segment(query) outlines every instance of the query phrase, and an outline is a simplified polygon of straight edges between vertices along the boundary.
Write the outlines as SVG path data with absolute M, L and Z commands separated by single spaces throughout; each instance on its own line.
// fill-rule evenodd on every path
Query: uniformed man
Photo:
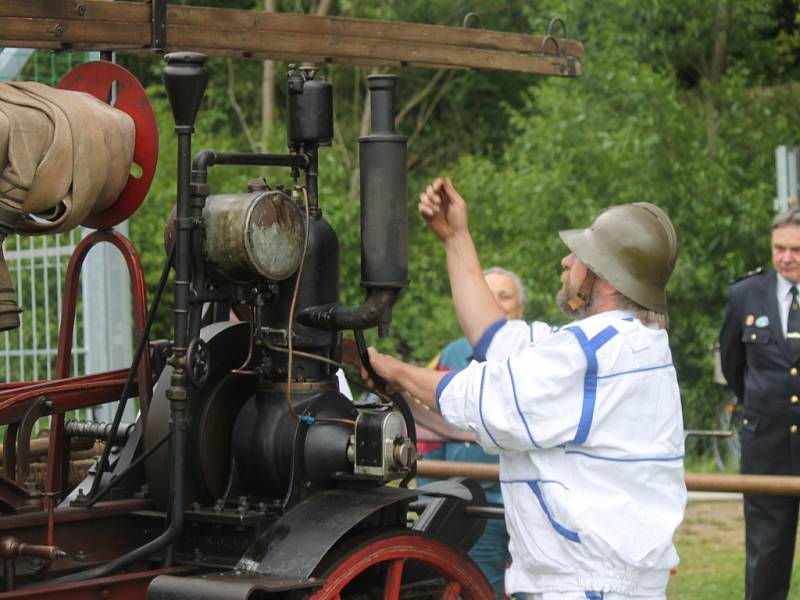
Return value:
M 800 379 L 797 374 L 800 363 L 800 308 L 798 304 L 798 285 L 800 281 L 800 210 L 790 209 L 774 217 L 771 234 L 773 270 L 758 270 L 733 283 L 729 292 L 720 339 L 721 365 L 727 382 L 743 406 L 740 434 L 741 444 L 741 472 L 747 474 L 800 475 L 800 440 L 797 435 L 800 422 Z M 798 497 L 744 495 L 746 544 L 746 600 L 777 600 L 786 598 L 789 591 L 798 517 Z
M 562 287 L 557 299 L 564 313 L 576 322 L 562 328 L 504 318 L 484 280 L 468 226 L 466 205 L 449 180 L 438 179 L 421 195 L 419 208 L 434 233 L 444 242 L 456 314 L 477 358 L 465 370 L 446 374 L 410 365 L 370 349 L 372 365 L 379 374 L 437 408 L 453 426 L 473 431 L 483 448 L 500 456 L 500 478 L 510 540 L 511 567 L 506 571 L 506 592 L 530 600 L 622 600 L 665 599 L 670 570 L 679 560 L 671 539 L 683 516 L 686 500 L 683 467 L 684 447 L 680 395 L 665 328 L 667 319 L 666 286 L 677 259 L 677 238 L 671 222 L 663 211 L 650 203 L 620 205 L 601 213 L 587 229 L 561 231 L 560 236 L 571 252 L 563 259 Z

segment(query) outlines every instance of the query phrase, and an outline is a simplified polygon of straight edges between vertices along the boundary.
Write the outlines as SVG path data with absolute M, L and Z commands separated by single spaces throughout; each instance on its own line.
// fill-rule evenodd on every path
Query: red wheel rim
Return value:
M 461 553 L 427 536 L 411 534 L 397 534 L 363 544 L 341 559 L 327 575 L 324 586 L 313 596 L 312 600 L 340 600 L 349 583 L 369 569 L 381 565 L 385 567 L 381 574 L 385 600 L 399 600 L 407 561 L 416 561 L 434 569 L 446 580 L 439 594 L 439 599 L 454 600 L 459 597 L 475 600 L 492 600 L 494 596 L 492 588 L 474 563 Z
M 82 226 L 100 229 L 110 228 L 131 216 L 143 202 L 154 177 L 158 154 L 158 129 L 154 112 L 144 89 L 136 78 L 128 71 L 117 64 L 105 61 L 96 61 L 77 66 L 64 76 L 57 85 L 58 89 L 86 92 L 105 102 L 109 101 L 113 82 L 117 82 L 117 91 L 114 107 L 126 113 L 133 119 L 135 126 L 135 139 L 133 157 L 133 163 L 141 169 L 141 176 L 130 175 L 126 185 L 116 202 L 108 208 L 85 219 Z

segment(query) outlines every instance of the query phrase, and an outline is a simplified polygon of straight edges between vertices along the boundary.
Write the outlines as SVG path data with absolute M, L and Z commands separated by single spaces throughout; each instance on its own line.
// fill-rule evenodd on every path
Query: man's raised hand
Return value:
M 466 204 L 461 196 L 455 189 L 450 180 L 441 177 L 436 179 L 421 193 L 418 209 L 430 228 L 441 240 L 446 241 L 459 233 L 466 232 L 468 228 Z

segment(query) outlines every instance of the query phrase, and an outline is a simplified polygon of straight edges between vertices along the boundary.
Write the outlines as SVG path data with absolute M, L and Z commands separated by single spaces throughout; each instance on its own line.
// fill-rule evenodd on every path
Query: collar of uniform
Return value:
M 616 309 L 614 310 L 606 311 L 600 314 L 604 315 L 606 318 L 617 319 L 625 319 L 630 320 L 635 318 L 631 312 L 626 310 L 620 309 Z
M 790 293 L 790 289 L 794 284 L 790 282 L 778 273 L 777 273 L 777 294 L 779 299 L 783 300 L 787 298 Z
M 593 319 L 604 320 L 624 320 L 633 321 L 635 318 L 630 311 L 619 309 L 610 310 L 601 312 L 585 318 L 581 321 L 595 320 Z

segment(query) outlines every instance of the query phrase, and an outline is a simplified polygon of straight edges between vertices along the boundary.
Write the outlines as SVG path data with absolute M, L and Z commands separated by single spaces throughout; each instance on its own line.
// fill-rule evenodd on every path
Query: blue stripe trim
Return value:
M 604 600 L 604 592 L 603 592 L 586 591 L 585 593 L 587 600 Z
M 533 446 L 540 449 L 542 447 L 535 441 L 531 431 L 522 411 L 519 403 L 515 385 L 515 382 L 510 363 L 510 358 L 506 363 L 507 368 L 511 382 L 513 396 L 517 411 L 522 421 L 530 441 Z
M 660 365 L 638 369 L 609 374 L 601 376 L 598 376 L 598 379 L 604 379 L 616 377 L 626 375 L 655 370 L 663 369 L 673 367 L 673 363 L 669 363 Z
M 591 427 L 596 399 L 598 375 L 598 366 L 596 352 L 601 347 L 619 332 L 612 326 L 607 327 L 589 340 L 584 332 L 577 325 L 565 328 L 575 336 L 586 357 L 587 367 L 584 379 L 583 406 L 577 430 L 575 436 L 570 443 L 581 444 L 585 442 L 588 437 Z
M 682 460 L 684 459 L 684 455 L 660 457 L 650 457 L 628 458 L 607 457 L 576 450 L 566 450 L 564 454 L 575 454 L 594 459 L 616 462 L 664 462 Z
M 491 433 L 488 428 L 485 421 L 484 416 L 483 409 L 484 387 L 485 378 L 486 372 L 486 366 L 484 365 L 482 369 L 482 373 L 481 377 L 479 397 L 479 413 L 482 424 L 489 437 L 493 441 L 494 445 L 501 449 L 504 449 L 497 441 Z
M 459 371 L 450 370 L 442 378 L 437 385 L 435 392 L 435 397 L 437 408 L 441 414 L 441 408 L 439 400 L 446 387 L 453 378 Z
M 529 325 L 529 341 L 532 345 L 534 336 L 533 332 L 534 322 L 531 322 Z
M 557 480 L 541 480 L 519 479 L 501 479 L 498 481 L 502 484 L 523 483 L 528 484 L 532 481 L 537 481 L 542 484 L 555 484 L 560 486 L 565 490 L 569 491 L 569 487 L 562 482 Z
M 535 495 L 546 517 L 555 531 L 570 541 L 577 543 L 581 543 L 579 535 L 574 531 L 568 529 L 556 521 L 552 515 L 545 501 L 538 483 L 538 481 L 528 481 L 528 485 Z
M 473 349 L 473 357 L 480 362 L 484 362 L 486 359 L 486 352 L 487 352 L 495 334 L 501 328 L 507 323 L 507 319 L 503 318 L 488 326 L 475 345 Z

